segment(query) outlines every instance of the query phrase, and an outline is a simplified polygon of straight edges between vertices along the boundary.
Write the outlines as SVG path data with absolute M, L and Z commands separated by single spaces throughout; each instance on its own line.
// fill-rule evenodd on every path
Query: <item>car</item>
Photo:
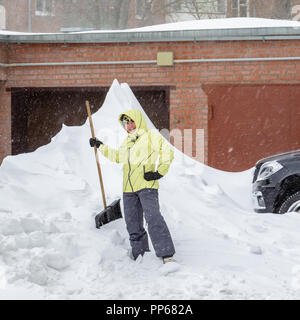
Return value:
M 275 155 L 259 160 L 256 164 L 253 177 L 252 190 L 252 195 L 255 213 L 274 213 L 283 214 L 289 212 L 300 212 L 300 150 L 297 150 Z

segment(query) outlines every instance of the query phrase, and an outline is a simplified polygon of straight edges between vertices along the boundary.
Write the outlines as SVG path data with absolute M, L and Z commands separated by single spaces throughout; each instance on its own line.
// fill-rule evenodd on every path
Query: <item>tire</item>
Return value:
M 283 214 L 289 212 L 300 212 L 300 191 L 297 192 L 287 198 L 280 206 L 278 212 L 279 214 Z

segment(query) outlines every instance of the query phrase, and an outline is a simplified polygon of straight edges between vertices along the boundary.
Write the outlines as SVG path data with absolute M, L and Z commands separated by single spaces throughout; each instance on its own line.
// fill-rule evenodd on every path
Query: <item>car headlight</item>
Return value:
M 259 171 L 257 181 L 265 180 L 266 179 L 274 174 L 283 168 L 283 166 L 279 163 L 276 161 L 269 161 L 271 162 L 267 162 L 262 165 Z

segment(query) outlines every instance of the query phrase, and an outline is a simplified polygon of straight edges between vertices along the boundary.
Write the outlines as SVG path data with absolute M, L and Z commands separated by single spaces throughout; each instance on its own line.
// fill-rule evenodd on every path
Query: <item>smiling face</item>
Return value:
M 125 123 L 125 128 L 128 133 L 133 133 L 135 131 L 136 127 L 135 122 L 133 121 L 129 121 Z
M 138 131 L 143 130 L 143 131 L 147 130 L 147 126 L 146 125 L 145 120 L 140 111 L 136 109 L 131 109 L 124 113 L 119 116 L 119 121 L 124 129 L 125 129 L 127 133 L 131 134 L 134 133 L 136 134 Z

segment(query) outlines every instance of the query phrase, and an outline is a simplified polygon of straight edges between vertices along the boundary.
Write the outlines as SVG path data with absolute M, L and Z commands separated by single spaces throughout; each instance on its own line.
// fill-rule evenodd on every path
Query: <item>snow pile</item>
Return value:
M 299 275 L 300 255 L 299 216 L 293 213 L 284 215 L 260 215 L 253 212 L 250 201 L 252 169 L 239 173 L 222 172 L 198 163 L 176 151 L 174 161 L 167 176 L 161 180 L 160 199 L 162 212 L 168 224 L 174 240 L 178 265 L 163 266 L 152 250 L 134 262 L 128 256 L 129 241 L 123 218 L 96 230 L 94 224 L 94 215 L 103 209 L 93 150 L 88 145 L 90 129 L 87 121 L 82 127 L 64 127 L 51 143 L 31 153 L 6 158 L 0 168 L 0 299 L 210 299 L 294 299 L 300 296 Z M 132 107 L 141 108 L 127 84 L 119 84 L 115 79 L 102 107 L 93 117 L 97 137 L 117 148 L 126 133 L 118 123 L 117 118 L 122 111 Z M 121 166 L 107 161 L 100 156 L 108 204 L 122 195 Z M 147 119 L 149 127 L 153 127 L 151 121 Z

